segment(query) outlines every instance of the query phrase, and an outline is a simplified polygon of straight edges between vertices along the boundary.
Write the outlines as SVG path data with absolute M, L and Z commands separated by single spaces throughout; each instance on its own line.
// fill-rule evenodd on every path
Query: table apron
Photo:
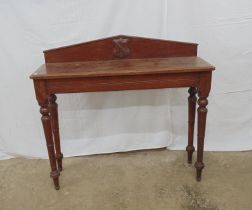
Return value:
M 71 93 L 86 92 L 109 91 L 131 90 L 146 89 L 156 89 L 167 88 L 190 87 L 195 87 L 199 84 L 200 73 L 176 73 L 174 74 L 168 74 L 146 75 L 122 76 L 98 77 L 69 78 L 51 79 L 46 80 L 46 85 L 47 93 L 51 94 L 58 93 Z

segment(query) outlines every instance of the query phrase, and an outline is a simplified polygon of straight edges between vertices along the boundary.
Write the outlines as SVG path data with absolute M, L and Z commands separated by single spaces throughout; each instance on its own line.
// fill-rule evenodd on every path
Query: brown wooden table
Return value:
M 196 178 L 200 182 L 202 170 L 204 167 L 203 159 L 204 141 L 208 100 L 207 99 L 211 86 L 211 79 L 212 71 L 216 68 L 197 56 L 197 44 L 145 38 L 120 35 L 113 37 L 107 38 L 74 45 L 44 51 L 45 63 L 34 73 L 30 77 L 34 82 L 36 96 L 42 116 L 42 121 L 49 157 L 51 169 L 50 176 L 53 178 L 55 189 L 59 190 L 59 176 L 62 169 L 62 161 L 63 155 L 61 151 L 56 98 L 55 94 L 87 92 L 128 90 L 147 89 L 172 88 L 189 87 L 188 108 L 189 108 L 188 144 L 186 148 L 188 155 L 188 163 L 192 163 L 192 155 L 195 150 L 193 144 L 193 140 L 196 100 L 199 106 L 197 110 L 198 116 L 197 161 L 196 159 L 195 166 L 197 174 Z M 198 95 L 198 101 L 196 97 L 196 92 Z

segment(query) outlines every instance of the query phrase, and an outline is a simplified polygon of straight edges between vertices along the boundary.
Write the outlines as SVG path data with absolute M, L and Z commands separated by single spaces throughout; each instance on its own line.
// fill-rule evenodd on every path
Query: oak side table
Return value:
M 53 178 L 55 189 L 59 190 L 59 177 L 62 170 L 62 161 L 63 155 L 61 151 L 56 98 L 56 94 L 87 92 L 128 90 L 171 88 L 189 87 L 188 107 L 189 111 L 188 118 L 188 144 L 186 148 L 188 155 L 188 163 L 192 164 L 192 155 L 195 150 L 193 142 L 196 100 L 198 104 L 198 122 L 197 157 L 195 164 L 197 181 L 201 180 L 202 169 L 204 168 L 203 157 L 205 132 L 208 100 L 207 99 L 211 86 L 211 81 L 212 71 L 216 68 L 197 56 L 197 44 L 129 36 L 120 35 L 116 36 L 74 45 L 62 47 L 44 51 L 45 63 L 34 73 L 29 77 L 33 80 L 37 100 L 40 107 L 41 118 L 50 162 L 51 170 L 50 176 Z

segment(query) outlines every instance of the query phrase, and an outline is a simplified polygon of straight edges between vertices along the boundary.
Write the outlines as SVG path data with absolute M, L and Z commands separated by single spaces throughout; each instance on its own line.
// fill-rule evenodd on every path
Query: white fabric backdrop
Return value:
M 70 1 L 35 1 L 29 0 L 19 1 L 1 0 L 0 5 L 0 96 L 0 159 L 16 156 L 37 157 L 47 157 L 47 153 L 40 119 L 39 108 L 35 99 L 32 81 L 28 76 L 44 61 L 42 50 L 109 36 L 121 34 L 161 38 L 199 43 L 199 55 L 215 65 L 217 69 L 213 75 L 213 86 L 209 102 L 209 109 L 206 138 L 206 150 L 248 150 L 252 148 L 252 2 L 248 0 L 225 0 L 221 1 L 181 0 L 148 0 L 120 1 L 116 0 Z M 187 142 L 187 90 L 183 89 L 162 90 L 107 92 L 63 95 L 58 95 L 62 149 L 65 156 L 80 155 L 162 147 L 166 146 L 170 149 L 184 149 Z

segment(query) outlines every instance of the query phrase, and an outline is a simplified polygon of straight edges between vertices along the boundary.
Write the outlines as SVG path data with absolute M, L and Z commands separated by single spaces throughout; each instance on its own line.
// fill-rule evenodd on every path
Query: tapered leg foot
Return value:
M 187 146 L 186 149 L 188 155 L 188 159 L 187 160 L 188 164 L 192 164 L 192 159 L 193 153 L 195 150 L 194 146 L 190 145 L 191 146 Z
M 59 182 L 59 180 L 60 172 L 56 170 L 57 171 L 52 171 L 50 174 L 50 176 L 53 180 L 55 189 L 58 190 L 60 189 Z
M 58 166 L 59 171 L 62 171 L 63 169 L 62 163 L 63 155 L 62 153 L 58 153 L 60 154 L 56 154 L 56 158 Z
M 204 163 L 200 162 L 195 162 L 195 165 L 194 165 L 196 169 L 196 179 L 197 181 L 201 181 L 202 171 L 204 167 Z

